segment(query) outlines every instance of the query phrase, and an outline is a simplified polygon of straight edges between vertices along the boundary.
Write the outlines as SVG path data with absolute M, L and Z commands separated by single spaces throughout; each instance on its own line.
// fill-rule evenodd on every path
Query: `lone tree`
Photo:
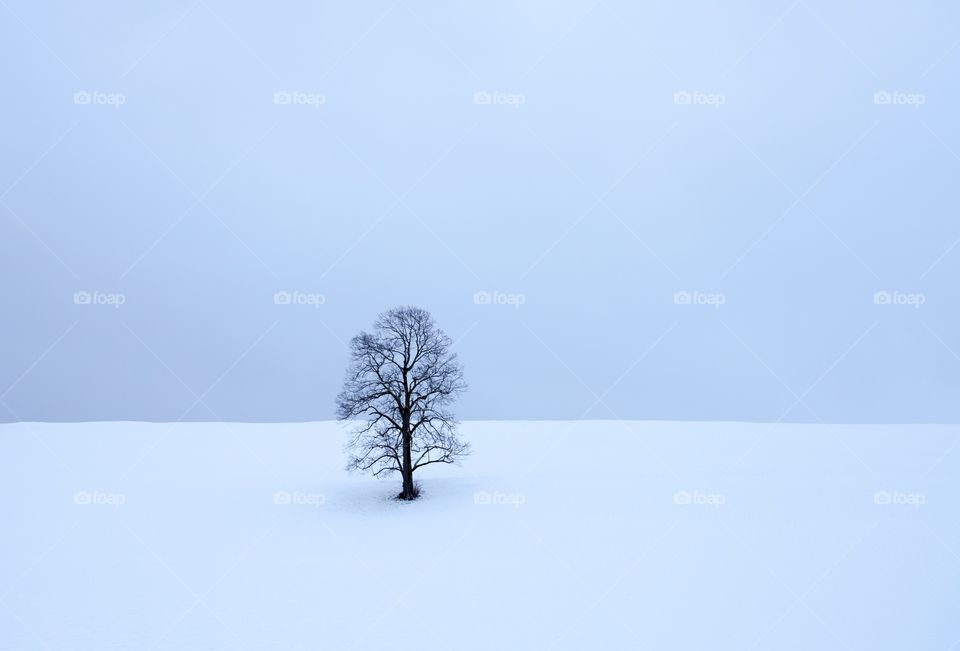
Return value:
M 402 476 L 402 491 L 397 498 L 404 500 L 415 500 L 420 491 L 413 481 L 414 470 L 433 463 L 454 463 L 469 452 L 469 446 L 457 437 L 457 420 L 446 408 L 466 386 L 456 354 L 449 351 L 453 341 L 437 327 L 429 312 L 416 307 L 399 307 L 380 314 L 371 333 L 362 332 L 350 341 L 351 361 L 342 391 L 337 398 L 337 415 L 340 420 L 360 420 L 348 444 L 351 454 L 347 469 L 369 471 L 375 476 L 400 472 Z

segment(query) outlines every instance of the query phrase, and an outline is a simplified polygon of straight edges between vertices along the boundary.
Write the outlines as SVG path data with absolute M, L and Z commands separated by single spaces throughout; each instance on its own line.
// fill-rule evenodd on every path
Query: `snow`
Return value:
M 429 467 L 418 473 L 426 494 L 414 504 L 394 501 L 399 479 L 378 480 L 343 472 L 345 433 L 337 423 L 278 424 L 19 423 L 0 426 L 3 535 L 0 550 L 0 649 L 123 650 L 504 649 L 949 649 L 960 637 L 960 519 L 957 514 L 960 426 L 843 426 L 585 421 L 581 422 L 466 422 L 461 429 L 475 451 L 462 467 Z

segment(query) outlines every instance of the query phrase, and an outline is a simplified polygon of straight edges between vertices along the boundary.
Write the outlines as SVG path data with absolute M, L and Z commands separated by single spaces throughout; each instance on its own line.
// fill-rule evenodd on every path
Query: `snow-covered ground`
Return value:
M 468 422 L 462 428 L 475 451 L 462 468 L 430 466 L 419 473 L 426 495 L 415 504 L 392 501 L 399 482 L 344 474 L 343 431 L 335 424 L 13 424 L 0 426 L 3 537 L 0 541 L 0 649 L 122 650 L 513 649 L 864 649 L 949 650 L 960 638 L 960 445 L 959 426 L 832 426 L 584 421 L 580 422 Z

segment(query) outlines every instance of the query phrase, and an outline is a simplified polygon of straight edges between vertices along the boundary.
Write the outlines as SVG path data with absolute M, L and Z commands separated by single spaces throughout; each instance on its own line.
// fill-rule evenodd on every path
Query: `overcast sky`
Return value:
M 960 9 L 948 2 L 525 2 L 243 3 L 209 0 L 144 3 L 5 0 L 0 10 L 0 68 L 3 80 L 0 170 L 0 420 L 309 420 L 330 418 L 347 359 L 345 343 L 388 307 L 411 303 L 429 309 L 456 342 L 471 388 L 458 405 L 462 419 L 616 418 L 836 422 L 957 422 L 960 417 L 960 311 L 958 307 L 960 162 Z

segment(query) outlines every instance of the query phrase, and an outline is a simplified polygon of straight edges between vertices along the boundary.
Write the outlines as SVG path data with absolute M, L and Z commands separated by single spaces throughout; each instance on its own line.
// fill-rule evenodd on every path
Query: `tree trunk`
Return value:
M 403 440 L 403 461 L 402 474 L 403 482 L 402 491 L 398 498 L 405 500 L 412 500 L 416 498 L 416 493 L 413 481 L 413 474 L 411 450 L 411 434 L 409 430 L 409 424 L 404 423 Z
M 403 483 L 402 491 L 398 498 L 405 500 L 414 500 L 417 496 L 413 480 L 412 445 L 411 416 L 411 390 L 408 375 L 407 361 L 409 357 L 409 350 L 405 356 L 403 375 L 403 396 L 404 404 L 401 410 L 401 421 L 403 441 L 403 465 L 402 469 Z

